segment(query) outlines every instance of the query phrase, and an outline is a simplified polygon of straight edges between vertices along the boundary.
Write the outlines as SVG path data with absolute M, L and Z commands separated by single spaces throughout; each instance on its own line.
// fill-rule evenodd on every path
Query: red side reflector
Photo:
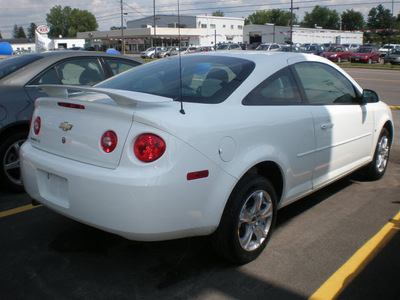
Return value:
M 203 178 L 205 178 L 209 176 L 209 172 L 208 170 L 204 170 L 202 171 L 192 172 L 187 174 L 187 180 L 193 180 Z
M 62 102 L 58 102 L 58 105 L 64 107 L 78 109 L 85 109 L 85 106 L 71 103 Z

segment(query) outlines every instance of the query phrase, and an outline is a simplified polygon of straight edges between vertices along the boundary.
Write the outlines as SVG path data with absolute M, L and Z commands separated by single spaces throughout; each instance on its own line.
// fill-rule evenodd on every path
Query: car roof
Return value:
M 30 56 L 41 57 L 42 59 L 37 60 L 22 68 L 15 71 L 4 78 L 1 79 L 3 83 L 16 77 L 20 78 L 21 81 L 25 81 L 35 75 L 42 70 L 56 63 L 61 60 L 72 58 L 81 57 L 101 57 L 117 59 L 125 59 L 137 62 L 142 65 L 143 61 L 134 57 L 125 55 L 113 54 L 104 52 L 92 51 L 66 50 L 64 51 L 51 51 L 39 53 L 31 53 L 13 56 L 9 59 L 18 59 L 18 57 L 25 57 Z
M 91 51 L 71 50 L 63 50 L 59 51 L 49 51 L 38 53 L 31 53 L 23 54 L 21 55 L 28 56 L 38 56 L 43 58 L 50 59 L 58 60 L 71 57 L 99 57 L 120 58 L 132 60 L 140 62 L 142 62 L 142 61 L 136 58 L 130 56 L 103 52 L 97 51 Z M 17 56 L 12 56 L 15 57 L 19 57 Z
M 299 61 L 318 61 L 326 63 L 330 65 L 336 65 L 328 60 L 319 56 L 304 53 L 292 52 L 261 51 L 251 50 L 244 51 L 234 50 L 229 51 L 219 52 L 200 52 L 195 55 L 209 55 L 213 56 L 218 55 L 223 56 L 236 57 L 249 60 L 256 63 L 264 63 L 266 62 L 275 64 L 287 65 L 289 59 L 295 59 Z

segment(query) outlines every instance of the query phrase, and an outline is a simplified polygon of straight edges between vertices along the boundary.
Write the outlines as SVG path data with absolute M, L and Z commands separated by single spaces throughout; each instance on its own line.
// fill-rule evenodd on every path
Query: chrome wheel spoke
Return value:
M 19 156 L 20 148 L 23 143 L 26 140 L 19 140 L 12 144 L 7 150 L 3 159 L 3 169 L 6 175 L 10 181 L 16 184 L 21 185 L 22 183 L 21 176 L 19 168 L 20 168 L 20 161 Z
M 238 232 L 238 236 L 239 242 L 242 248 L 247 251 L 252 251 L 260 247 L 265 240 L 270 228 L 273 211 L 272 201 L 268 193 L 264 190 L 256 190 L 248 197 L 243 206 L 239 217 Z
M 240 221 L 241 225 L 243 223 L 250 223 L 252 219 L 252 214 L 246 210 L 242 210 L 240 217 Z
M 379 172 L 383 172 L 385 169 L 386 168 L 389 155 L 389 144 L 388 139 L 385 135 L 380 141 L 378 145 L 378 153 L 376 163 L 376 167 Z
M 6 170 L 13 170 L 19 168 L 19 159 L 17 160 L 7 164 L 6 163 L 4 167 L 5 169 Z
M 249 228 L 247 228 L 246 232 L 245 230 L 245 235 L 240 239 L 242 247 L 245 247 L 243 248 L 248 249 L 252 240 L 253 233 L 251 229 Z

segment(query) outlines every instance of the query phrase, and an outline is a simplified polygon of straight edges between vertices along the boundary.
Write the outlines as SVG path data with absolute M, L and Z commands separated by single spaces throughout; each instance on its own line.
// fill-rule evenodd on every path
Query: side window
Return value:
M 118 59 L 109 58 L 105 58 L 106 61 L 110 67 L 111 71 L 112 71 L 113 75 L 116 75 L 123 72 L 128 70 L 139 65 L 140 64 L 134 61 L 130 61 Z
M 263 105 L 286 104 L 298 104 L 302 102 L 298 88 L 293 76 L 288 67 L 284 69 L 279 71 L 271 76 L 265 80 L 254 89 L 246 96 L 242 102 L 243 105 Z
M 60 70 L 63 75 L 62 84 L 73 85 L 87 85 L 91 86 L 105 79 L 105 76 L 97 58 L 85 58 L 81 59 L 69 60 L 68 61 L 58 64 L 57 69 Z
M 32 82 L 31 84 L 35 85 L 50 84 L 61 84 L 61 79 L 57 73 L 56 69 L 54 66 L 52 67 L 46 71 Z
M 339 72 L 330 66 L 321 63 L 307 62 L 295 64 L 294 67 L 298 75 L 305 92 L 309 104 L 329 105 L 334 104 L 355 104 L 356 94 L 354 88 L 350 81 Z

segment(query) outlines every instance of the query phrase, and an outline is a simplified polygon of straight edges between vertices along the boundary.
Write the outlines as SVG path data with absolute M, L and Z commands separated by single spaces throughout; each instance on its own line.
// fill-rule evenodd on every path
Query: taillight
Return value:
M 34 122 L 33 126 L 33 130 L 36 136 L 37 135 L 38 135 L 40 131 L 41 125 L 41 118 L 39 117 L 37 117 Z
M 134 152 L 136 156 L 140 161 L 145 162 L 152 162 L 160 158 L 164 153 L 166 148 L 166 144 L 164 140 L 160 137 L 156 135 L 152 134 L 141 134 L 136 140 L 134 144 Z
M 64 107 L 78 109 L 85 109 L 85 106 L 77 104 L 70 103 L 64 102 L 58 102 L 58 105 Z
M 116 148 L 118 140 L 117 135 L 114 131 L 108 131 L 104 133 L 101 138 L 101 146 L 104 152 L 109 153 L 113 151 Z

